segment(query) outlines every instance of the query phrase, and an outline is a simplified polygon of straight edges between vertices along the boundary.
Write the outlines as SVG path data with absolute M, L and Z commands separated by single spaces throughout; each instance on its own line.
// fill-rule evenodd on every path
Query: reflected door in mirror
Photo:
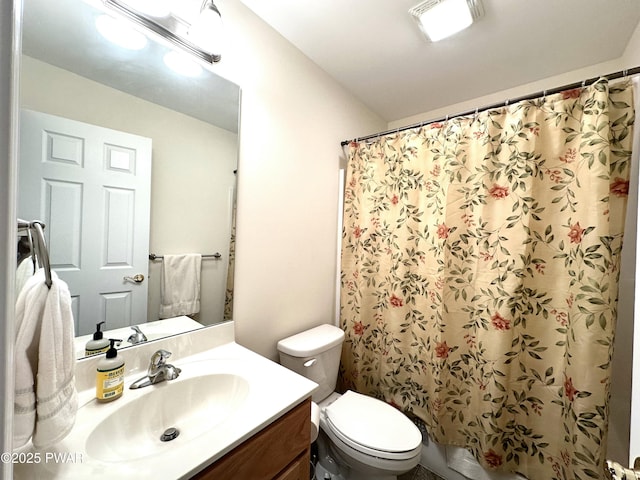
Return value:
M 136 324 L 147 320 L 147 282 L 130 282 L 126 278 L 141 274 L 146 278 L 148 273 L 151 163 L 151 139 L 38 112 L 22 110 L 18 212 L 20 218 L 43 219 L 53 269 L 70 286 L 77 335 L 92 333 L 97 322 L 105 321 L 105 330 Z

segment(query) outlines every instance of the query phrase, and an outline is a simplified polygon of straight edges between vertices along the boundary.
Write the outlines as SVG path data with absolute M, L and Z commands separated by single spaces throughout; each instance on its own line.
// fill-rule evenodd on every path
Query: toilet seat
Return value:
M 421 450 L 422 435 L 417 427 L 402 413 L 390 405 L 380 400 L 351 391 L 348 391 L 339 398 L 324 408 L 323 415 L 326 421 L 326 425 L 336 437 L 352 448 L 361 452 L 375 457 L 392 460 L 403 460 L 415 457 Z

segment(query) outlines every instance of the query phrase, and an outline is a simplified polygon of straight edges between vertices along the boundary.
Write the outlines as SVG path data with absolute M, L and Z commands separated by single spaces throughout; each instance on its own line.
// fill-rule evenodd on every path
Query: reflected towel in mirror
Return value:
M 52 271 L 52 284 L 50 290 L 45 284 L 44 269 L 40 269 L 27 280 L 19 295 L 16 304 L 16 339 L 14 355 L 15 364 L 14 433 L 14 448 L 22 446 L 32 437 L 33 445 L 37 448 L 53 445 L 63 439 L 73 427 L 77 410 L 77 397 L 74 374 L 75 370 L 74 327 L 70 293 L 67 285 Z
M 163 261 L 161 284 L 161 302 L 159 315 L 161 319 L 197 313 L 200 311 L 200 294 L 201 254 L 165 255 Z

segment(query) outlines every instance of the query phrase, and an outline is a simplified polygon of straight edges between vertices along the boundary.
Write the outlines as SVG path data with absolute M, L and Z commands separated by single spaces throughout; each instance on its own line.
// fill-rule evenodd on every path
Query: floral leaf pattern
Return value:
M 373 142 L 351 144 L 345 195 L 341 284 L 341 324 L 346 333 L 341 370 L 343 387 L 374 395 L 424 420 L 434 441 L 467 447 L 486 468 L 517 472 L 532 480 L 580 480 L 604 476 L 611 360 L 616 317 L 619 269 L 628 187 L 634 111 L 630 84 L 611 85 L 604 78 L 590 86 L 382 137 Z

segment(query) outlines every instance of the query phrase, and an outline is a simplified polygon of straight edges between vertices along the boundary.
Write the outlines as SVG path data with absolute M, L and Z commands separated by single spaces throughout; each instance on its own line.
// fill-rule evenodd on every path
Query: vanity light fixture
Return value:
M 171 4 L 170 0 L 126 0 L 126 4 L 130 6 L 133 9 L 141 13 L 154 17 L 163 17 L 168 16 L 171 12 Z
M 417 22 L 421 30 L 431 42 L 436 42 L 452 35 L 470 26 L 474 21 L 482 16 L 483 12 L 481 0 L 426 0 L 410 9 L 409 12 Z
M 143 11 L 143 0 L 103 0 L 104 4 L 120 13 L 126 18 L 154 32 L 184 50 L 209 63 L 219 62 L 221 58 L 219 51 L 220 45 L 216 42 L 221 36 L 221 15 L 213 0 L 204 0 L 191 23 L 181 16 L 176 15 L 172 12 L 164 16 L 155 16 Z

